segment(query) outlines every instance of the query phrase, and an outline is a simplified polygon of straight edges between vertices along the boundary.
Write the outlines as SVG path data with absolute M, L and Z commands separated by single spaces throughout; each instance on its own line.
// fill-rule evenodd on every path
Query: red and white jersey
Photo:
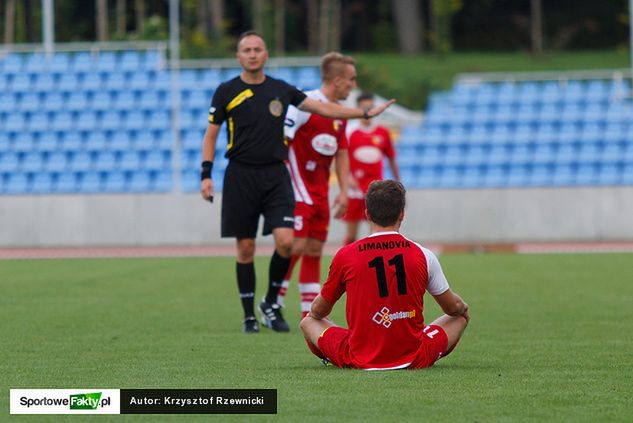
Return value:
M 363 193 L 366 193 L 369 185 L 373 180 L 383 180 L 383 160 L 385 156 L 392 159 L 395 157 L 395 150 L 391 138 L 387 129 L 381 126 L 373 125 L 366 127 L 359 124 L 347 127 L 347 137 L 349 141 L 349 149 L 350 171 L 354 178 L 359 182 L 359 186 Z
M 328 201 L 330 169 L 332 161 L 339 149 L 348 149 L 347 141 L 345 133 L 346 120 L 332 119 L 302 111 L 294 107 L 290 107 L 286 116 L 285 135 L 289 141 L 289 166 L 296 201 L 312 205 L 320 201 Z M 305 92 L 309 98 L 324 102 L 329 102 L 320 90 Z
M 444 293 L 449 287 L 437 257 L 429 250 L 396 232 L 378 232 L 341 248 L 333 259 L 327 280 L 320 293 L 327 302 L 334 304 L 346 291 L 347 295 L 346 314 L 349 331 L 350 356 L 356 368 L 373 369 L 406 368 L 414 359 L 420 345 L 424 322 L 423 314 L 424 306 L 423 297 L 426 291 L 433 295 Z

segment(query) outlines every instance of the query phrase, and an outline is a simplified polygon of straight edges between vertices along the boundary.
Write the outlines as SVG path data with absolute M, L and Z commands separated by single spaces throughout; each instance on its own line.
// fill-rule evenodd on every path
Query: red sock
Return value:
M 299 287 L 301 302 L 301 308 L 302 314 L 309 312 L 312 302 L 316 297 L 320 291 L 320 256 L 303 256 L 299 276 Z

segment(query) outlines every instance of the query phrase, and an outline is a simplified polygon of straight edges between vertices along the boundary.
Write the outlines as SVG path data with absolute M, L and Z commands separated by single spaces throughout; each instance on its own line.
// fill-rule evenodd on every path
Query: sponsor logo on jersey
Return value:
M 334 156 L 338 148 L 336 136 L 335 138 L 333 135 L 327 134 L 318 134 L 312 139 L 311 144 L 314 150 L 323 155 L 328 156 Z
M 383 157 L 381 150 L 373 146 L 363 146 L 354 150 L 353 155 L 356 160 L 361 163 L 368 164 L 373 164 L 378 163 L 382 161 Z
M 385 328 L 389 328 L 395 320 L 403 319 L 407 319 L 414 318 L 416 314 L 415 309 L 408 311 L 391 312 L 388 307 L 383 307 L 380 312 L 376 312 L 372 319 L 375 323 L 379 325 L 383 325 Z
M 269 110 L 272 115 L 276 117 L 280 117 L 282 115 L 283 111 L 283 104 L 277 99 L 273 99 L 269 104 Z

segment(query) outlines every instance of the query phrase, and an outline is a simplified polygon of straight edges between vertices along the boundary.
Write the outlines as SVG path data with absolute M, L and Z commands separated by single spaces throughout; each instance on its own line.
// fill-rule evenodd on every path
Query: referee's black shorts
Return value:
M 263 213 L 264 219 L 263 235 L 269 235 L 274 228 L 282 227 L 294 228 L 294 211 L 295 201 L 289 173 L 285 164 L 281 162 L 264 166 L 253 166 L 231 161 L 227 167 L 224 178 L 221 220 L 221 237 L 256 238 L 258 227 L 259 218 Z

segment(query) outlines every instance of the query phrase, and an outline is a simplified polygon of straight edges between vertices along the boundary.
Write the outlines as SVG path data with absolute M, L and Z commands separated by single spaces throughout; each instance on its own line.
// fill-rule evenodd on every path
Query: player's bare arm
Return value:
M 335 169 L 339 186 L 339 193 L 335 200 L 334 206 L 336 207 L 335 218 L 341 218 L 347 210 L 348 204 L 348 180 L 350 171 L 349 170 L 349 157 L 347 149 L 339 149 L 336 155 L 335 162 Z
M 312 303 L 310 312 L 309 316 L 317 320 L 322 320 L 326 318 L 331 312 L 334 304 L 331 304 L 326 300 L 319 294 Z
M 463 316 L 468 322 L 470 318 L 468 310 L 469 308 L 468 304 L 464 302 L 460 296 L 455 293 L 449 288 L 447 291 L 434 297 L 435 300 L 442 309 L 447 315 L 456 317 L 459 316 Z
M 368 110 L 364 110 L 360 108 L 349 108 L 333 102 L 321 102 L 317 100 L 309 98 L 306 98 L 298 107 L 300 110 L 320 115 L 329 118 L 350 119 L 367 117 L 372 118 L 379 115 L 396 101 L 394 98 L 380 105 Z
M 202 162 L 213 162 L 215 155 L 217 139 L 220 129 L 220 125 L 209 123 L 204 136 L 202 152 Z M 210 201 L 213 197 L 214 193 L 213 183 L 211 178 L 204 178 L 201 182 L 201 194 L 204 200 Z

